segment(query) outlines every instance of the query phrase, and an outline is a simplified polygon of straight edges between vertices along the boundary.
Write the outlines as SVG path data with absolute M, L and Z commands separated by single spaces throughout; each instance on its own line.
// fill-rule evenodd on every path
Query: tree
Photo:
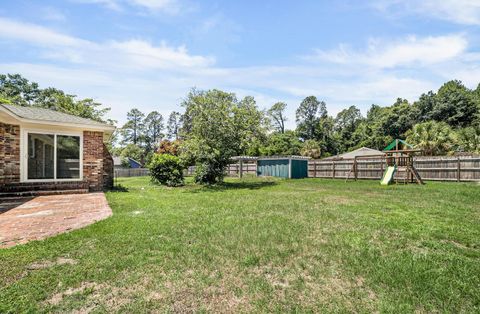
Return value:
M 349 108 L 343 110 L 338 113 L 335 119 L 335 131 L 337 132 L 340 143 L 341 151 L 347 151 L 353 147 L 358 144 L 353 137 L 355 131 L 359 124 L 362 120 L 361 112 L 358 108 L 354 106 L 350 106 Z
M 237 142 L 240 143 L 237 153 L 239 155 L 245 155 L 252 151 L 252 147 L 258 142 L 263 142 L 266 138 L 266 133 L 267 129 L 266 124 L 266 118 L 264 112 L 258 110 L 255 99 L 251 96 L 246 96 L 233 108 L 235 132 L 237 138 Z
M 163 116 L 156 111 L 151 111 L 146 117 L 143 122 L 145 129 L 145 140 L 147 145 L 147 150 L 155 150 L 158 146 L 160 141 L 164 135 L 162 132 L 164 128 Z
M 179 154 L 179 148 L 181 144 L 181 142 L 177 140 L 178 141 L 172 141 L 165 139 L 160 142 L 159 148 L 157 151 L 158 154 L 169 154 L 174 156 L 178 156 Z
M 287 104 L 283 102 L 276 102 L 267 112 L 267 114 L 270 119 L 274 129 L 278 132 L 283 133 L 285 133 L 285 121 L 286 123 L 287 119 L 285 116 L 285 111 Z
M 370 108 L 367 113 L 366 118 L 362 121 L 359 124 L 353 135 L 353 136 L 358 142 L 357 147 L 368 147 L 376 149 L 381 150 L 393 140 L 392 136 L 385 133 L 384 127 L 384 123 L 389 113 L 389 107 L 381 107 L 378 105 L 372 104 Z
M 429 121 L 417 124 L 405 134 L 407 135 L 406 141 L 411 144 L 413 144 L 416 148 L 424 150 L 425 154 L 430 156 L 437 155 L 443 155 L 452 152 L 456 141 L 454 133 L 448 124 L 444 122 Z
M 285 133 L 273 133 L 268 137 L 266 145 L 259 149 L 261 155 L 269 156 L 280 155 L 299 155 L 302 147 L 302 143 L 299 138 L 295 131 L 286 130 Z
M 143 120 L 145 116 L 140 110 L 135 108 L 130 110 L 127 114 L 127 123 L 122 127 L 124 142 L 130 142 L 136 145 L 139 139 L 142 134 L 144 126 Z
M 321 155 L 321 149 L 320 145 L 317 141 L 313 140 L 308 140 L 303 143 L 301 151 L 301 155 L 304 156 L 310 157 L 316 159 L 320 157 Z
M 45 108 L 66 113 L 85 118 L 112 124 L 116 122 L 105 118 L 105 116 L 111 108 L 102 108 L 102 104 L 96 102 L 92 99 L 88 98 L 78 100 L 76 96 L 68 94 L 58 89 L 50 87 L 44 89 L 40 89 L 37 83 L 29 81 L 18 74 L 8 74 L 6 75 L 0 75 L 0 101 L 22 106 L 32 106 Z
M 409 104 L 409 102 L 405 99 L 398 98 L 396 102 L 390 107 L 384 111 L 384 115 L 382 119 L 382 128 L 385 135 L 389 136 L 394 139 L 397 138 L 404 138 L 406 132 L 412 128 L 418 121 L 418 116 L 419 116 L 417 108 Z
M 218 90 L 200 91 L 192 90 L 183 103 L 188 120 L 188 124 L 189 132 L 184 134 L 184 141 L 181 147 L 182 155 L 182 159 L 186 165 L 194 163 L 196 165 L 195 182 L 203 184 L 213 184 L 223 181 L 225 167 L 228 165 L 232 156 L 236 155 L 241 144 L 241 139 L 236 132 L 235 118 L 237 103 L 236 96 L 232 93 L 228 93 Z
M 168 139 L 173 140 L 178 140 L 179 138 L 179 134 L 182 123 L 181 122 L 181 118 L 182 116 L 179 112 L 173 111 L 169 116 L 167 124 L 167 135 Z
M 419 122 L 423 122 L 427 121 L 434 120 L 433 115 L 434 111 L 433 111 L 436 105 L 436 94 L 431 91 L 430 91 L 426 94 L 422 94 L 419 99 L 419 100 L 414 103 L 414 106 L 417 108 L 418 112 L 418 120 Z
M 321 148 L 321 152 L 323 156 L 328 156 L 333 155 L 339 153 L 340 148 L 339 146 L 339 142 L 337 134 L 334 129 L 335 121 L 333 117 L 326 115 L 320 117 L 318 128 L 319 132 L 318 141 Z
M 457 135 L 459 147 L 461 151 L 469 152 L 474 153 L 480 154 L 480 125 L 476 125 L 478 126 L 473 126 L 465 128 L 458 130 Z
M 307 96 L 301 103 L 299 107 L 296 111 L 297 132 L 301 138 L 305 140 L 310 139 L 315 139 L 319 136 L 318 131 L 320 117 L 327 116 L 326 104 L 317 100 L 316 96 Z
M 145 154 L 146 156 L 145 150 L 141 147 L 137 145 L 133 144 L 128 144 L 120 150 L 120 157 L 125 158 L 131 158 L 141 163 L 143 163 L 145 159 Z
M 479 112 L 479 106 L 476 102 L 474 92 L 466 88 L 460 81 L 454 80 L 446 83 L 439 89 L 435 99 L 435 104 L 432 109 L 431 117 L 437 121 L 444 121 L 453 127 L 465 127 L 471 125 L 474 121 L 476 116 Z
M 2 98 L 8 99 L 11 103 L 22 106 L 27 106 L 34 105 L 40 91 L 38 84 L 34 82 L 30 82 L 19 74 L 5 74 L 7 75 L 0 74 L 0 93 L 2 96 Z

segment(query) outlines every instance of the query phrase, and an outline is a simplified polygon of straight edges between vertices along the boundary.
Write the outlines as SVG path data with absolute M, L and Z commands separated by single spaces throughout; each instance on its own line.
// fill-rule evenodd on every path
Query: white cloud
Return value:
M 64 13 L 58 9 L 53 7 L 46 7 L 42 9 L 43 12 L 42 17 L 43 19 L 53 21 L 62 22 L 66 21 L 66 17 Z
M 113 42 L 111 45 L 114 49 L 125 54 L 130 61 L 139 66 L 146 67 L 153 67 L 164 68 L 172 66 L 172 65 L 184 67 L 199 67 L 211 65 L 214 61 L 213 58 L 189 55 L 184 45 L 176 48 L 172 48 L 163 43 L 159 46 L 156 47 L 145 41 L 139 40 L 129 40 L 122 42 Z
M 71 0 L 78 3 L 97 4 L 101 5 L 109 9 L 117 11 L 124 11 L 128 8 L 125 7 L 134 7 L 141 8 L 147 10 L 151 12 L 163 12 L 171 14 L 177 14 L 180 10 L 180 5 L 178 0 Z
M 5 18 L 0 18 L 0 37 L 6 38 L 14 40 L 19 40 L 42 46 L 53 46 L 57 47 L 59 46 L 80 47 L 90 42 L 83 40 L 57 32 L 48 28 L 32 24 L 20 22 Z
M 96 4 L 98 4 L 103 6 L 109 9 L 117 11 L 121 11 L 123 9 L 119 0 L 70 0 L 77 3 Z
M 381 40 L 372 39 L 369 44 L 367 50 L 359 52 L 351 50 L 345 45 L 340 45 L 338 49 L 327 51 L 317 50 L 315 55 L 306 57 L 309 59 L 325 61 L 342 64 L 349 64 L 366 65 L 378 68 L 393 68 L 399 66 L 406 66 L 414 64 L 427 65 L 443 62 L 453 59 L 464 53 L 467 48 L 468 43 L 465 37 L 459 33 L 454 35 L 438 36 L 432 36 L 421 38 L 414 36 L 410 36 L 401 40 L 393 42 L 385 42 Z
M 356 105 L 365 112 L 371 104 L 390 105 L 400 96 L 413 101 L 422 93 L 439 87 L 441 83 L 451 79 L 465 80 L 469 87 L 475 87 L 478 83 L 480 54 L 467 51 L 467 38 L 459 34 L 433 37 L 412 37 L 391 41 L 372 40 L 363 51 L 355 51 L 344 45 L 333 51 L 322 51 L 307 60 L 297 60 L 294 65 L 235 67 L 218 67 L 212 57 L 189 53 L 184 46 L 173 47 L 165 43 L 154 44 L 146 40 L 134 39 L 100 42 L 88 41 L 37 25 L 0 18 L 0 39 L 17 42 L 26 42 L 39 57 L 28 63 L 13 63 L 3 62 L 0 66 L 2 72 L 19 73 L 32 80 L 40 83 L 42 87 L 54 86 L 81 97 L 92 97 L 112 108 L 111 117 L 122 122 L 128 110 L 135 106 L 146 112 L 156 109 L 163 114 L 179 109 L 178 105 L 191 87 L 203 89 L 218 88 L 239 93 L 239 97 L 249 94 L 255 96 L 260 107 L 269 107 L 278 99 L 288 103 L 289 127 L 294 127 L 294 111 L 304 96 L 314 95 L 327 102 L 329 113 L 335 114 L 347 106 Z M 52 59 L 54 64 L 48 64 Z
M 151 10 L 165 10 L 169 11 L 177 7 L 178 4 L 176 0 L 129 0 L 130 3 L 139 6 L 144 7 Z
M 406 12 L 409 13 L 413 13 L 445 20 L 460 24 L 473 25 L 480 25 L 480 1 L 476 0 L 425 0 L 421 1 L 417 0 L 377 0 L 373 2 L 374 7 L 384 12 L 390 13 L 394 15 L 400 15 Z
M 204 67 L 214 63 L 214 58 L 189 54 L 185 46 L 172 47 L 163 42 L 158 47 L 147 41 L 138 39 L 122 41 L 114 41 L 102 43 L 97 43 L 71 36 L 37 25 L 4 18 L 0 18 L 0 37 L 16 41 L 22 41 L 34 46 L 44 48 L 39 55 L 49 59 L 61 60 L 76 63 L 86 63 L 106 67 L 129 67 L 154 69 Z

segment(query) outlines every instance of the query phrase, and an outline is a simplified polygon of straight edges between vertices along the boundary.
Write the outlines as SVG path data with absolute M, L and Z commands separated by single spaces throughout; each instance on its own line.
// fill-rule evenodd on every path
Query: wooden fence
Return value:
M 471 157 L 464 156 L 460 157 L 414 157 L 414 165 L 423 180 L 468 182 L 469 181 L 480 181 L 480 157 Z M 308 176 L 314 178 L 329 178 L 346 179 L 352 168 L 354 161 L 352 158 L 345 160 L 309 160 L 308 169 L 309 171 Z M 381 179 L 385 169 L 385 158 L 357 160 L 357 179 L 373 179 L 377 180 Z M 132 168 L 130 169 L 114 169 L 115 177 L 125 177 L 148 176 L 150 172 L 145 168 Z M 257 170 L 255 162 L 243 162 L 243 175 L 255 175 Z M 234 177 L 239 175 L 239 165 L 237 163 L 228 165 L 225 175 Z M 190 166 L 185 172 L 186 176 L 193 175 L 196 166 Z M 354 174 L 350 172 L 350 178 L 354 178 Z
M 129 177 L 148 176 L 150 171 L 146 168 L 117 168 L 119 169 L 114 169 L 114 176 L 115 178 L 122 177 Z
M 246 162 L 244 161 L 242 166 L 243 170 L 243 175 L 256 175 L 257 168 L 256 167 L 256 163 L 254 162 Z M 239 165 L 240 164 L 236 163 L 235 164 L 231 164 L 227 166 L 226 171 L 226 175 L 232 177 L 238 177 L 239 175 Z M 185 172 L 186 177 L 187 176 L 191 176 L 194 174 L 195 170 L 195 166 L 189 166 Z
M 423 180 L 450 181 L 464 182 L 467 181 L 480 181 L 480 157 L 422 157 L 414 157 L 414 165 Z M 336 178 L 345 179 L 350 174 L 350 178 L 354 178 L 354 174 L 351 170 L 354 162 L 353 158 L 346 160 L 309 160 L 309 177 L 326 178 Z M 385 158 L 377 159 L 357 159 L 357 179 L 381 179 L 385 168 Z

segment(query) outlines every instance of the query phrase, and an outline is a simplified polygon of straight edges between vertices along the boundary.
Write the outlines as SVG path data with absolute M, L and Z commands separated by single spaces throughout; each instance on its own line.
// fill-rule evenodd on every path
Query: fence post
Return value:
M 332 178 L 335 179 L 335 161 L 332 161 Z
M 461 176 L 461 168 L 460 157 L 457 157 L 457 182 L 460 182 Z
M 357 180 L 357 176 L 358 178 L 357 171 L 357 159 L 355 156 L 354 161 L 354 167 L 353 165 L 354 169 L 354 178 L 356 182 Z

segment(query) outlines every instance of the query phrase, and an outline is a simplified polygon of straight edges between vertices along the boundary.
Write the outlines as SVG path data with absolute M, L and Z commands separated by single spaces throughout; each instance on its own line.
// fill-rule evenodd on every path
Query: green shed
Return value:
M 308 177 L 308 157 L 298 156 L 280 156 L 276 157 L 261 157 L 257 159 L 257 176 L 270 176 L 286 178 L 304 178 Z

